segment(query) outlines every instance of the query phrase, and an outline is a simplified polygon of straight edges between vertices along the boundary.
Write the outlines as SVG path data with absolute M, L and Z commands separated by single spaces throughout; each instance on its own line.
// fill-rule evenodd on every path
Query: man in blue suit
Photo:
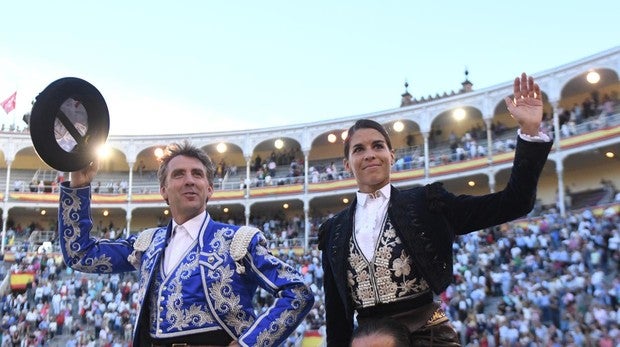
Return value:
M 206 210 L 207 202 L 213 193 L 214 165 L 208 156 L 200 149 L 186 142 L 168 146 L 162 158 L 158 173 L 161 195 L 170 207 L 172 219 L 166 227 L 148 229 L 125 239 L 109 240 L 91 237 L 92 222 L 90 214 L 90 185 L 97 171 L 95 164 L 73 173 L 69 182 L 63 183 L 60 195 L 59 224 L 61 249 L 65 262 L 75 270 L 94 273 L 117 273 L 137 270 L 139 274 L 139 307 L 134 332 L 133 346 L 168 346 L 178 344 L 185 346 L 276 346 L 282 343 L 302 321 L 313 305 L 314 296 L 297 271 L 274 256 L 267 250 L 265 237 L 255 228 L 214 222 Z M 252 300 L 258 285 L 276 297 L 273 305 L 257 316 L 253 310 Z

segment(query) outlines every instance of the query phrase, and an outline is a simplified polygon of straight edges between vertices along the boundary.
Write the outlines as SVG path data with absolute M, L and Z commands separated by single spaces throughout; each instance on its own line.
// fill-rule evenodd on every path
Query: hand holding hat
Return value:
M 89 165 L 77 171 L 71 172 L 70 183 L 70 187 L 75 188 L 84 187 L 90 185 L 96 174 L 99 166 L 97 162 L 91 162 Z

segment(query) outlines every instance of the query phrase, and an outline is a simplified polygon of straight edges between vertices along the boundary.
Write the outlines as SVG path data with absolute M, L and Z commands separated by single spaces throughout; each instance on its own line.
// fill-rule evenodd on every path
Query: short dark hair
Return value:
M 389 336 L 393 338 L 396 346 L 410 346 L 410 333 L 406 325 L 392 318 L 386 317 L 388 318 L 373 319 L 365 321 L 356 328 L 352 335 L 352 339 L 365 337 L 375 335 L 380 335 Z
M 161 188 L 165 185 L 169 162 L 174 158 L 181 155 L 198 159 L 204 166 L 206 171 L 206 176 L 210 185 L 213 186 L 215 168 L 211 159 L 202 149 L 191 144 L 187 141 L 183 141 L 182 143 L 173 143 L 168 145 L 164 151 L 163 156 L 159 159 L 160 163 L 158 171 L 158 179 Z
M 375 121 L 368 119 L 361 119 L 356 121 L 354 125 L 349 128 L 347 132 L 347 136 L 344 141 L 344 158 L 348 159 L 349 155 L 350 144 L 350 140 L 353 135 L 357 130 L 362 129 L 373 129 L 378 131 L 383 136 L 385 140 L 389 150 L 392 150 L 392 146 L 390 138 L 386 130 L 382 125 Z

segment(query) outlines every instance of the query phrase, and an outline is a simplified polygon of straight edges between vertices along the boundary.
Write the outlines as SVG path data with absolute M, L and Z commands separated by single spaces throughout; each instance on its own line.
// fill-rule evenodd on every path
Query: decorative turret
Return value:
M 473 84 L 472 82 L 468 80 L 468 75 L 469 73 L 467 67 L 465 70 L 465 80 L 466 81 L 462 82 L 462 88 L 460 91 L 461 93 L 465 93 L 470 92 L 473 90 Z
M 437 93 L 434 96 L 430 94 L 426 97 L 414 98 L 408 91 L 409 84 L 406 80 L 404 84 L 405 88 L 405 92 L 401 96 L 401 107 L 423 103 L 433 101 L 463 93 L 467 93 L 473 91 L 473 84 L 468 78 L 469 72 L 466 67 L 465 72 L 465 81 L 461 83 L 463 87 L 457 91 L 453 90 L 449 92 L 443 92 L 443 94 Z
M 413 104 L 412 97 L 412 96 L 408 91 L 408 87 L 409 85 L 407 81 L 406 80 L 404 84 L 405 88 L 405 94 L 404 92 L 401 96 L 401 107 L 407 106 Z

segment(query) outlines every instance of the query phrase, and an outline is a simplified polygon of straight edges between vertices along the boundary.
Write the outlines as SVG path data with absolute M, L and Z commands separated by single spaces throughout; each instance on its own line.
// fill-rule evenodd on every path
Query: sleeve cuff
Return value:
M 551 138 L 545 133 L 539 131 L 538 135 L 534 136 L 532 136 L 525 134 L 521 133 L 521 129 L 518 129 L 517 132 L 519 137 L 525 141 L 532 142 L 550 142 Z

